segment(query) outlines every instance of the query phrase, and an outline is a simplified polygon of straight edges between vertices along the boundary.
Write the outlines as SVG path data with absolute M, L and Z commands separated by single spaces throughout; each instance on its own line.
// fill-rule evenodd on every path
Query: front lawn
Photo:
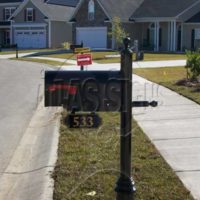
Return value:
M 53 176 L 55 181 L 54 200 L 108 200 L 115 199 L 116 193 L 115 195 L 114 189 L 119 173 L 119 125 L 119 113 L 100 113 L 104 124 L 98 129 L 70 129 L 66 127 L 63 119 L 62 121 L 60 131 L 61 132 L 58 153 L 58 159 Z M 192 198 L 179 179 L 164 160 L 139 127 L 135 121 L 133 121 L 132 154 L 132 168 L 134 179 L 136 183 L 137 191 L 135 195 L 135 200 L 167 200 L 165 199 L 174 200 L 192 200 Z M 65 112 L 62 117 L 66 116 Z
M 184 54 L 170 54 L 152 53 L 145 53 L 144 56 L 144 61 L 152 61 L 169 60 L 179 60 L 186 59 L 186 55 Z M 92 52 L 93 61 L 99 63 L 119 63 L 120 61 L 120 57 L 105 57 L 108 56 L 112 56 L 110 55 L 116 56 L 114 55 L 119 55 L 119 52 L 115 51 L 106 52 Z M 62 54 L 57 54 L 45 55 L 45 57 L 61 58 L 66 59 L 76 59 L 76 55 L 75 55 L 71 53 L 66 53 Z M 133 62 L 135 59 L 135 54 L 133 54 Z
M 195 89 L 191 87 L 181 86 L 175 85 L 176 81 L 186 78 L 186 69 L 183 67 L 169 67 L 171 68 L 165 67 L 167 68 L 163 68 L 145 69 L 134 69 L 134 73 L 147 79 L 151 81 L 159 84 L 171 89 L 180 94 L 200 104 L 200 93 L 193 90 Z

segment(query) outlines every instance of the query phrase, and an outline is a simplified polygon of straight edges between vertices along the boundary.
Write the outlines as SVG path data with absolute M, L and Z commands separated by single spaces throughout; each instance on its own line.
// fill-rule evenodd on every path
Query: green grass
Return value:
M 165 68 L 145 69 L 134 69 L 134 73 L 147 79 L 151 81 L 159 84 L 171 89 L 172 90 L 194 101 L 200 104 L 200 93 L 193 90 L 195 89 L 191 87 L 179 86 L 178 86 L 174 83 L 177 83 L 175 82 L 186 77 L 186 71 L 184 67 L 167 67 Z
M 179 60 L 186 59 L 186 55 L 184 54 L 176 54 L 170 53 L 172 54 L 168 53 L 145 53 L 144 56 L 144 61 L 155 61 L 170 60 Z
M 170 54 L 152 53 L 145 53 L 144 56 L 144 61 L 148 61 L 165 60 L 173 60 L 186 59 L 186 58 L 185 54 Z M 94 62 L 101 63 L 118 63 L 120 62 L 120 58 L 118 57 L 119 58 L 114 57 L 110 58 L 104 57 L 107 55 L 119 55 L 119 52 L 115 51 L 111 52 L 92 52 L 92 55 Z M 76 59 L 76 55 L 75 55 L 71 53 L 67 53 L 63 54 L 57 54 L 45 55 L 45 57 L 61 58 L 68 59 Z M 133 61 L 135 58 L 135 54 L 133 54 Z
M 114 62 L 119 62 L 119 58 L 105 58 L 105 55 L 115 55 L 119 53 L 117 52 L 92 52 L 92 57 L 95 62 L 103 63 L 103 62 L 107 63 L 112 62 L 116 61 Z M 75 60 L 76 58 L 76 54 L 69 53 L 65 53 L 63 54 L 59 54 L 43 55 L 46 57 L 60 58 L 65 59 L 71 59 Z
M 58 61 L 47 60 L 43 59 L 45 60 L 41 59 L 27 58 L 21 58 L 15 59 L 17 58 L 12 58 L 12 60 L 26 61 L 39 63 L 46 64 L 54 66 L 58 66 L 59 67 L 65 65 L 67 65 L 67 63 L 63 63 Z
M 53 175 L 55 181 L 54 200 L 108 200 L 115 199 L 115 194 L 114 190 L 115 184 L 119 175 L 119 125 L 119 113 L 100 113 L 103 120 L 102 127 L 94 130 L 82 129 L 67 129 L 62 120 L 60 131 L 61 132 L 58 153 L 58 159 L 54 174 Z M 150 142 L 134 120 L 133 124 L 132 153 L 132 168 L 134 179 L 136 183 L 137 191 L 135 196 L 135 200 L 189 200 L 193 199 L 175 174 Z M 93 196 L 89 196 L 88 193 L 94 192 L 97 193 Z

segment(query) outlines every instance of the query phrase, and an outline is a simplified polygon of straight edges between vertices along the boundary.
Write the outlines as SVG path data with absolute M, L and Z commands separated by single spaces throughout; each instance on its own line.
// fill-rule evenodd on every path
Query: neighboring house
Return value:
M 78 5 L 73 16 L 72 15 L 71 21 L 73 24 L 73 41 L 79 44 L 83 41 L 84 46 L 88 46 L 92 48 L 104 49 L 107 48 L 114 48 L 114 39 L 107 34 L 112 31 L 112 19 L 116 16 L 120 18 L 123 25 L 130 33 L 132 31 L 133 23 L 128 20 L 134 11 L 140 4 L 143 0 L 119 0 L 121 1 L 113 0 L 81 0 Z
M 5 0 L 0 0 L 0 44 L 4 44 L 4 45 L 12 43 L 11 40 L 11 21 L 9 21 L 9 19 L 11 16 L 19 6 L 22 2 L 22 0 L 9 0 L 11 1 Z
M 84 46 L 101 49 L 113 49 L 115 46 L 115 38 L 107 34 L 113 30 L 113 17 L 119 17 L 125 30 L 130 36 L 133 41 L 138 39 L 140 49 L 155 51 L 183 51 L 186 49 L 196 49 L 200 47 L 200 0 L 0 0 L 0 44 L 13 44 L 17 43 L 20 48 L 47 48 L 58 47 L 65 41 L 81 44 L 83 42 Z
M 141 45 L 141 48 L 148 49 L 156 51 L 183 51 L 186 49 L 194 49 L 200 47 L 200 1 L 198 0 L 144 0 L 140 7 L 131 15 L 130 19 L 136 26 L 139 33 L 134 35 L 139 41 Z M 133 34 L 135 33 L 133 30 Z
M 0 9 L 3 14 L 0 19 L 0 44 L 18 44 L 19 48 L 45 48 L 60 47 L 63 42 L 72 40 L 72 26 L 68 21 L 70 17 L 73 13 L 76 7 L 76 3 L 71 4 L 71 0 L 66 0 L 63 5 L 61 0 L 59 4 L 56 4 L 53 0 L 48 2 L 43 0 L 26 0 L 22 1 L 16 0 L 10 0 L 4 1 L 0 0 Z
M 132 40 L 139 40 L 140 49 L 158 51 L 183 51 L 186 49 L 194 49 L 200 47 L 200 0 L 125 0 L 121 1 L 113 0 L 80 0 L 80 1 L 71 19 L 73 26 L 73 40 L 75 43 L 79 43 L 83 42 L 84 46 L 88 46 L 94 48 L 113 48 L 115 44 L 114 38 L 108 36 L 108 34 L 113 28 L 112 20 L 115 16 L 120 18 L 124 28 L 129 34 Z

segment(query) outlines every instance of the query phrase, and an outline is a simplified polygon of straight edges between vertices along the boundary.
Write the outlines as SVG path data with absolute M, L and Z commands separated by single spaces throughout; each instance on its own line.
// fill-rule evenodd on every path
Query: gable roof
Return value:
M 196 14 L 188 20 L 187 19 L 186 23 L 200 23 L 200 12 L 199 12 Z
M 130 17 L 132 14 L 140 5 L 144 0 L 107 0 L 96 0 L 102 8 L 109 19 L 112 19 L 114 17 L 118 17 L 122 20 L 120 21 L 126 22 L 126 21 L 128 22 Z M 72 20 L 76 15 L 81 6 L 85 1 L 86 0 L 80 0 L 80 1 L 71 19 Z
M 185 10 L 186 10 L 191 6 L 199 2 L 199 0 L 144 0 L 142 4 L 140 6 L 133 14 L 130 19 L 141 18 L 162 17 L 175 17 L 181 13 Z
M 141 4 L 144 0 L 120 0 L 116 2 L 116 0 L 99 0 L 99 1 L 104 8 L 110 16 L 111 18 L 115 17 L 115 16 L 120 18 L 123 21 L 128 21 L 128 20 L 132 14 Z
M 45 0 L 31 0 L 34 4 L 37 7 L 41 10 L 43 14 L 51 20 L 58 21 L 65 21 L 69 20 L 69 19 L 73 13 L 75 9 L 74 7 L 66 6 L 56 5 L 52 4 L 48 4 L 43 2 Z
M 68 21 L 71 16 L 73 13 L 75 9 L 74 7 L 63 6 L 59 5 L 48 4 L 43 1 L 45 0 L 24 0 L 24 1 L 17 9 L 13 14 L 11 17 L 11 18 L 16 16 L 27 4 L 27 3 L 32 2 L 34 6 L 35 6 L 41 11 L 44 16 L 53 21 Z
M 47 3 L 49 4 L 60 5 L 65 6 L 76 7 L 79 1 L 80 0 L 48 0 Z

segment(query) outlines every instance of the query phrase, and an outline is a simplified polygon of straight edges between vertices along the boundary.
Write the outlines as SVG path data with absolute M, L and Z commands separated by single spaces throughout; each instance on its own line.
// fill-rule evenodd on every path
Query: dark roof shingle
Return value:
M 135 12 L 133 10 L 133 16 L 132 14 L 131 18 L 141 18 L 160 17 L 175 17 L 193 4 L 199 1 L 197 0 L 144 0 L 144 1 L 141 5 Z
M 190 23 L 200 23 L 200 12 L 197 13 L 197 14 L 192 17 L 188 20 L 185 22 Z
M 102 5 L 108 14 L 111 18 L 116 17 L 114 16 L 121 18 L 121 20 L 128 20 L 132 14 L 140 5 L 143 1 L 144 0 L 120 0 L 118 1 L 114 0 L 99 0 L 99 1 Z
M 0 3 L 13 3 L 22 2 L 24 0 L 0 0 Z
M 46 3 L 51 4 L 65 6 L 76 7 L 79 1 L 80 0 L 50 0 Z

